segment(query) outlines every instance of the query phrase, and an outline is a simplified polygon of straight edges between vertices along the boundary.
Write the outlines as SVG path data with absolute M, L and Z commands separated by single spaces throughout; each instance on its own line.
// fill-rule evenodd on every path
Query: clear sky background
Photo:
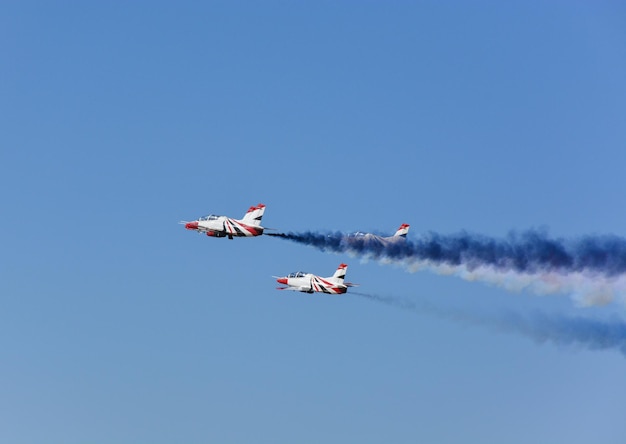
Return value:
M 626 7 L 619 1 L 496 2 L 53 2 L 7 1 L 0 4 L 0 196 L 3 209 L 0 236 L 0 443 L 459 443 L 626 443 L 626 358 L 621 352 L 542 343 L 489 325 L 401 309 L 351 294 L 339 297 L 276 291 L 273 276 L 304 269 L 328 277 L 342 260 L 349 264 L 347 279 L 361 284 L 359 291 L 444 307 L 463 313 L 549 313 L 593 319 L 624 318 L 624 305 L 616 302 L 602 307 L 579 307 L 569 295 L 538 296 L 426 272 L 408 273 L 403 268 L 317 250 L 275 238 L 213 239 L 187 232 L 178 222 L 211 213 L 241 217 L 251 204 L 267 204 L 263 225 L 281 230 L 394 231 L 403 221 L 411 224 L 410 238 L 432 230 L 446 235 L 463 230 L 498 237 L 515 230 L 544 227 L 553 235 L 625 234 L 626 146 Z

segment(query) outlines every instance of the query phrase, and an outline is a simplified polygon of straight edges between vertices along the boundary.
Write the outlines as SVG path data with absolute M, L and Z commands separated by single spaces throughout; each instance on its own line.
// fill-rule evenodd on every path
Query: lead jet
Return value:
M 377 243 L 384 246 L 395 242 L 405 240 L 409 230 L 410 225 L 403 222 L 393 236 L 386 237 L 377 235 L 371 233 L 367 233 L 357 232 L 349 235 L 344 239 L 349 243 L 354 242 L 373 243 Z
M 356 286 L 359 284 L 348 283 L 344 282 L 347 268 L 347 264 L 341 263 L 332 277 L 322 277 L 309 273 L 300 271 L 292 273 L 287 276 L 278 278 L 277 282 L 287 287 L 276 287 L 280 290 L 288 290 L 304 292 L 311 294 L 317 292 L 332 294 L 341 294 L 346 293 L 348 287 Z
M 251 206 L 241 220 L 234 219 L 224 216 L 209 215 L 190 222 L 180 222 L 185 224 L 186 229 L 204 233 L 210 237 L 227 237 L 232 240 L 235 237 L 251 237 L 258 236 L 263 234 L 264 228 L 260 225 L 262 217 L 265 211 L 265 204 L 259 204 L 256 206 Z

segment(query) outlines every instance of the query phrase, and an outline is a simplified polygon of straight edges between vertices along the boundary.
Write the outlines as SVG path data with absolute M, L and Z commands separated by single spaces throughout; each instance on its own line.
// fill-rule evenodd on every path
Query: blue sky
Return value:
M 281 230 L 394 231 L 401 222 L 411 223 L 410 238 L 425 232 L 454 233 L 464 230 L 499 237 L 513 231 L 545 227 L 551 235 L 624 234 L 626 211 L 622 206 L 626 157 L 626 8 L 619 2 L 264 2 L 112 2 L 9 2 L 0 5 L 0 135 L 0 196 L 5 208 L 1 231 L 0 328 L 0 441 L 17 443 L 324 442 L 623 443 L 626 438 L 626 361 L 622 353 L 543 343 L 491 326 L 404 310 L 352 295 L 332 297 L 276 291 L 272 276 L 302 269 L 329 276 L 341 261 L 349 263 L 348 280 L 360 283 L 359 291 L 431 304 L 464 313 L 548 313 L 593 319 L 624 318 L 624 304 L 580 308 L 569 295 L 538 296 L 426 272 L 408 273 L 401 267 L 329 253 L 274 238 L 212 239 L 187 232 L 176 222 L 211 213 L 240 217 L 251 204 L 267 204 L 263 225 Z

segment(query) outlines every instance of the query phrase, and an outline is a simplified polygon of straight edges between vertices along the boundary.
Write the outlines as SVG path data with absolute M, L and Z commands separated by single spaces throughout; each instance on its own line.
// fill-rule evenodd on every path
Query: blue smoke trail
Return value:
M 426 234 L 415 240 L 348 235 L 338 232 L 327 233 L 311 232 L 269 234 L 288 240 L 315 247 L 323 251 L 346 253 L 387 262 L 401 263 L 413 271 L 424 268 L 433 269 L 439 273 L 456 274 L 467 280 L 482 280 L 516 290 L 528 288 L 538 293 L 568 292 L 572 294 L 583 305 L 608 303 L 618 294 L 626 294 L 626 239 L 615 236 L 588 236 L 569 240 L 548 237 L 546 233 L 534 230 L 520 233 L 511 233 L 507 238 L 499 239 L 463 232 L 451 235 L 443 235 L 433 232 Z
M 362 236 L 352 236 L 340 233 L 319 233 L 308 231 L 301 233 L 279 233 L 270 235 L 312 246 L 325 251 L 353 253 L 376 258 L 427 260 L 433 263 L 454 266 L 465 265 L 469 270 L 481 266 L 488 266 L 500 270 L 531 274 L 546 271 L 554 271 L 563 273 L 588 271 L 602 274 L 609 277 L 620 275 L 626 272 L 626 239 L 615 236 L 588 236 L 575 240 L 551 239 L 545 233 L 537 231 L 527 231 L 519 234 L 511 233 L 506 239 L 497 239 L 463 232 L 452 235 L 442 235 L 431 232 L 414 241 L 403 239 L 381 242 Z
M 626 356 L 626 322 L 616 318 L 609 320 L 598 320 L 579 317 L 566 317 L 536 312 L 526 317 L 513 313 L 489 316 L 436 307 L 424 302 L 416 303 L 405 299 L 355 292 L 351 294 L 407 310 L 435 315 L 439 317 L 467 323 L 487 325 L 504 332 L 520 333 L 540 343 L 551 343 L 562 346 L 576 346 L 590 350 L 607 350 L 614 349 Z

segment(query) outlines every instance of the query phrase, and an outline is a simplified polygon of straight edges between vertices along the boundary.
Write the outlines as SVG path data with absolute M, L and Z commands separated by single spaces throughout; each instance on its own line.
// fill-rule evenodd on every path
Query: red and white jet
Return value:
M 393 236 L 385 237 L 377 235 L 370 233 L 366 233 L 358 232 L 348 235 L 345 239 L 348 243 L 353 242 L 359 242 L 370 243 L 372 242 L 384 245 L 398 241 L 405 240 L 409 230 L 410 225 L 403 222 Z
M 348 287 L 356 286 L 359 284 L 348 283 L 344 282 L 347 268 L 347 264 L 341 263 L 332 277 L 323 278 L 306 272 L 294 272 L 285 277 L 278 278 L 277 282 L 287 287 L 276 287 L 280 290 L 290 290 L 310 293 L 318 292 L 330 294 L 341 294 L 346 293 Z
M 206 233 L 207 236 L 214 237 L 227 237 L 232 240 L 235 237 L 249 237 L 258 236 L 263 234 L 264 228 L 260 225 L 262 217 L 265 211 L 265 204 L 259 204 L 256 206 L 251 206 L 241 220 L 234 219 L 224 216 L 209 215 L 190 222 L 180 222 L 185 224 L 185 228 L 189 230 L 194 230 L 200 233 Z

